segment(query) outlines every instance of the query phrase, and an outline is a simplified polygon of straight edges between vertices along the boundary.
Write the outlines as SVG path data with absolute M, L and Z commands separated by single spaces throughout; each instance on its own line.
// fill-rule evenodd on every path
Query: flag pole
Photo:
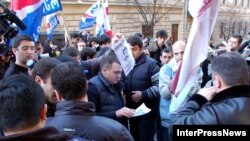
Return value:
M 67 25 L 65 24 L 67 23 L 64 12 L 63 13 L 63 9 L 61 12 L 63 20 L 63 25 L 65 32 L 65 34 L 68 34 L 66 36 L 68 41 L 69 41 L 70 46 L 72 43 L 68 29 Z

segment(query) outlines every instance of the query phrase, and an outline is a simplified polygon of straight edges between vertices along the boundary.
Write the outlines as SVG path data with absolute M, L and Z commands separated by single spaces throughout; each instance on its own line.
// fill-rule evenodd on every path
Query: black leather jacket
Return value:
M 90 102 L 72 101 L 62 101 L 57 104 L 57 109 L 54 117 L 48 118 L 46 124 L 46 126 L 52 126 L 56 128 L 61 132 L 74 136 L 82 137 L 83 138 L 90 140 L 103 141 L 133 141 L 133 139 L 127 128 L 122 125 L 118 122 L 114 120 L 108 118 L 97 116 L 95 116 L 95 108 L 94 104 Z
M 250 89 L 249 85 L 242 85 L 240 86 L 235 86 L 224 90 L 215 95 L 215 97 L 209 102 L 202 96 L 197 94 L 193 95 L 183 108 L 179 109 L 175 115 L 170 115 L 172 118 L 173 124 L 182 125 L 217 125 L 234 124 L 243 125 L 245 124 L 250 125 Z

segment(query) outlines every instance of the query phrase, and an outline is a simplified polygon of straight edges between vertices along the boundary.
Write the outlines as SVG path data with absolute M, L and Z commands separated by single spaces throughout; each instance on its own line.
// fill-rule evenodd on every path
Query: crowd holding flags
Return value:
M 193 18 L 193 22 L 185 50 L 183 58 L 183 61 L 178 70 L 176 76 L 180 76 L 174 78 L 174 82 L 176 81 L 178 82 L 176 87 L 175 92 L 170 105 L 169 109 L 170 113 L 174 112 L 178 108 L 184 103 L 189 91 L 194 83 L 199 68 L 201 63 L 207 58 L 208 48 L 208 44 L 214 28 L 218 14 L 220 1 L 216 0 L 199 0 L 201 1 L 193 0 L 189 0 L 189 12 Z

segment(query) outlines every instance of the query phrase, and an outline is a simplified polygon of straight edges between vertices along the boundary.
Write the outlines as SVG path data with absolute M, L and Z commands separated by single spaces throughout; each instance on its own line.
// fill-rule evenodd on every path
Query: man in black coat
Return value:
M 89 80 L 88 96 L 89 100 L 95 104 L 96 108 L 97 115 L 106 117 L 111 118 L 118 121 L 125 126 L 128 127 L 128 118 L 132 117 L 134 114 L 135 110 L 125 107 L 125 105 L 122 90 L 123 92 L 123 84 L 124 83 L 120 82 L 122 72 L 122 68 L 119 61 L 118 60 L 115 55 L 109 55 L 111 56 L 105 58 L 101 64 L 101 70 L 98 74 L 98 75 Z
M 95 106 L 92 102 L 88 102 L 87 93 L 86 95 L 87 87 L 87 82 L 86 77 L 82 71 L 81 67 L 77 63 L 71 62 L 65 62 L 57 65 L 52 71 L 51 78 L 52 84 L 55 89 L 55 92 L 60 102 L 57 105 L 55 116 L 48 119 L 45 126 L 52 126 L 57 128 L 61 132 L 66 133 L 70 135 L 82 137 L 90 140 L 103 141 L 133 141 L 133 139 L 126 127 L 122 125 L 118 122 L 114 120 L 103 117 L 95 116 Z
M 250 125 L 250 112 L 249 108 L 250 104 L 250 97 L 249 76 L 247 64 L 243 57 L 239 53 L 235 52 L 226 52 L 216 57 L 211 66 L 212 75 L 212 79 L 214 86 L 210 88 L 204 88 L 200 90 L 197 94 L 193 95 L 187 103 L 182 108 L 178 109 L 176 114 L 170 115 L 172 118 L 173 124 L 182 125 L 202 125 L 206 124 L 213 125 L 223 125 L 227 124 L 242 125 Z

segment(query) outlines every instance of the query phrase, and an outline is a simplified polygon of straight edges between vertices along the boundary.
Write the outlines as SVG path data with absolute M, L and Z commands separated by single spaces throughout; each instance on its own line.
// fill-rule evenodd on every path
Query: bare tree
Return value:
M 229 39 L 232 34 L 242 34 L 242 35 L 246 34 L 246 31 L 244 30 L 247 30 L 244 24 L 243 19 L 242 20 L 239 14 L 238 16 L 238 11 L 234 9 L 230 9 L 232 10 L 227 12 L 227 13 L 219 15 L 218 18 L 217 23 L 220 29 L 220 38 L 221 38 L 226 41 Z
M 226 41 L 227 41 L 232 34 L 234 34 L 235 30 L 236 22 L 236 18 L 234 13 L 230 14 L 226 15 L 228 16 L 222 15 L 221 14 L 218 18 L 218 23 L 220 30 L 220 38 L 221 38 Z
M 179 4 L 181 4 L 181 0 L 131 0 L 131 2 L 137 9 L 143 20 L 144 21 L 140 21 L 144 26 L 147 29 L 144 34 L 145 34 L 152 37 L 154 33 L 154 26 L 165 16 Z

